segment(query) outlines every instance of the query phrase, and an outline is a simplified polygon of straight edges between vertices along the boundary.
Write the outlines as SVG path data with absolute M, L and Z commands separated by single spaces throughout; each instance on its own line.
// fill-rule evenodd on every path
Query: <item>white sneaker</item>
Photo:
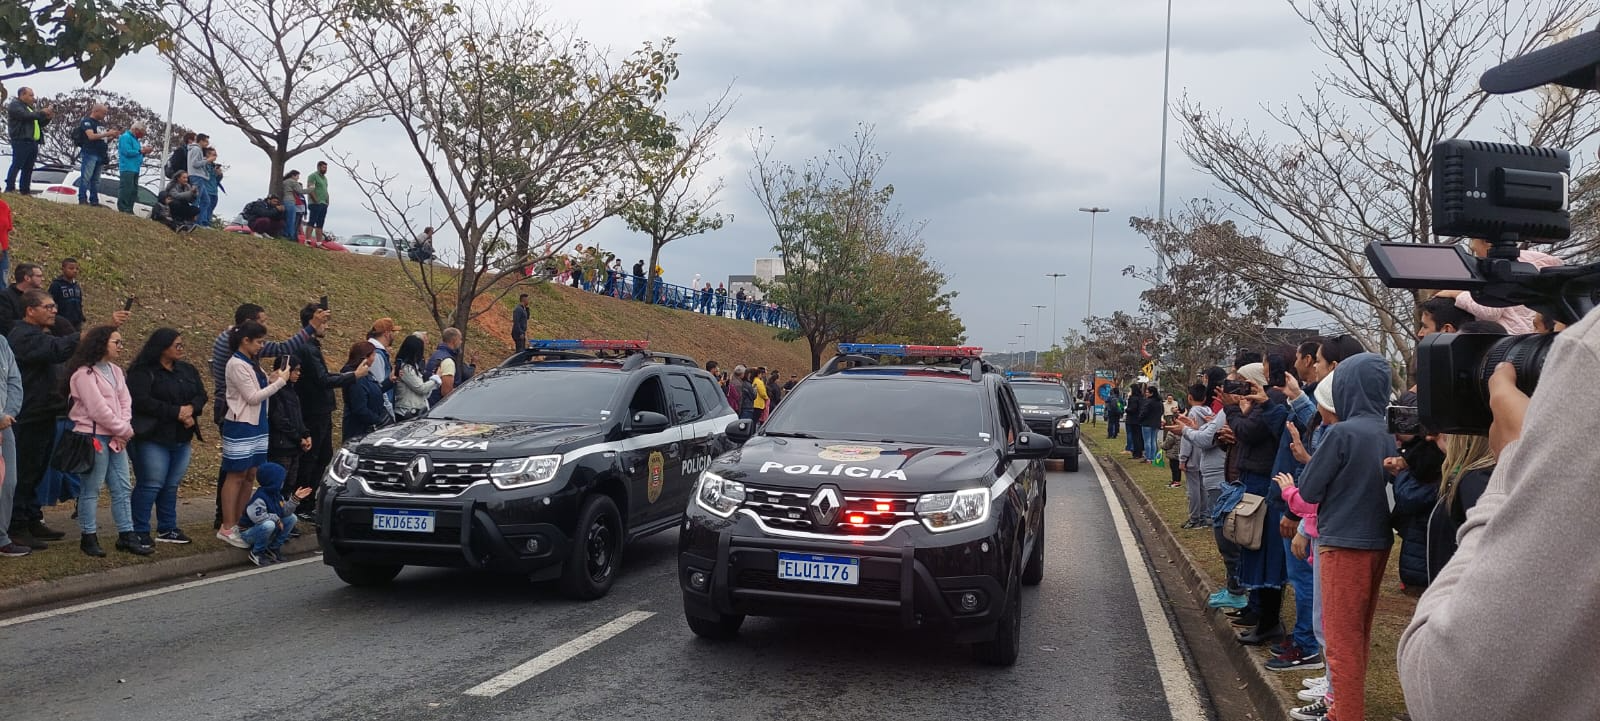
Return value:
M 1327 688 L 1325 685 L 1302 690 L 1297 693 L 1297 697 L 1303 701 L 1314 702 L 1318 702 L 1323 701 L 1327 693 Z
M 236 548 L 243 549 L 249 548 L 249 544 L 240 537 L 238 526 L 233 526 L 220 530 L 216 533 L 217 538 Z
M 1325 674 L 1321 676 L 1308 678 L 1302 680 L 1302 684 L 1304 688 L 1311 689 L 1319 687 L 1326 687 L 1328 684 L 1328 679 Z

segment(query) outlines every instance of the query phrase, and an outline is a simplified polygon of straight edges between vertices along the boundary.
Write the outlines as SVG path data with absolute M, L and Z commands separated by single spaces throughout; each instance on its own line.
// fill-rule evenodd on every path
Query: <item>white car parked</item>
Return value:
M 33 187 L 40 198 L 58 203 L 77 204 L 80 170 L 67 170 L 57 167 L 44 166 L 36 169 L 32 175 Z M 116 210 L 121 179 L 114 175 L 101 175 L 97 182 L 100 205 Z M 158 202 L 157 193 L 141 184 L 133 210 L 137 217 L 149 218 L 154 205 Z
M 409 243 L 375 235 L 363 234 L 356 234 L 339 241 L 352 253 L 391 258 L 403 255 L 410 248 Z

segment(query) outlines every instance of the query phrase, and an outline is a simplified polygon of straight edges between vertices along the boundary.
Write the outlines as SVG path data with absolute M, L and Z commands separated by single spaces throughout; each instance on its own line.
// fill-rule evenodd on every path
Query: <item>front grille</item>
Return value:
M 883 600 L 899 600 L 899 583 L 892 580 L 862 578 L 855 586 L 836 584 L 814 583 L 784 580 L 778 578 L 775 571 L 755 569 L 743 569 L 738 572 L 735 580 L 736 588 L 809 594 L 814 595 Z
M 822 528 L 813 522 L 810 503 L 816 491 L 804 491 L 747 485 L 743 507 L 752 511 L 771 529 L 827 534 L 843 536 L 881 536 L 900 522 L 916 519 L 915 509 L 918 495 L 899 493 L 864 493 L 848 492 L 840 494 L 843 506 L 834 525 Z
M 432 475 L 418 491 L 411 491 L 407 486 L 405 472 L 412 459 L 398 460 L 361 456 L 358 461 L 356 473 L 375 491 L 423 496 L 451 496 L 459 494 L 475 482 L 488 481 L 492 461 L 452 462 L 448 461 L 434 461 Z
M 1052 435 L 1054 431 L 1055 419 L 1028 419 L 1026 423 L 1031 432 L 1047 435 Z

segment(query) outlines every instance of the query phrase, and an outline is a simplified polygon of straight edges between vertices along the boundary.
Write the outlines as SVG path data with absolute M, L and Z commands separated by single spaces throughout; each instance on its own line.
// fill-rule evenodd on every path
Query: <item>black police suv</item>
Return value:
M 1034 432 L 1051 437 L 1054 442 L 1053 458 L 1062 459 L 1066 470 L 1072 472 L 1079 471 L 1079 426 L 1077 404 L 1059 379 L 1048 376 L 1013 375 L 1008 379 L 1029 428 Z
M 999 666 L 1015 663 L 1022 637 L 1020 587 L 1043 580 L 1045 473 L 1042 460 L 1052 449 L 1049 437 L 1029 432 L 1010 386 L 981 359 L 977 348 L 842 344 L 841 354 L 793 388 L 760 429 L 748 420 L 729 425 L 728 436 L 743 447 L 716 458 L 698 479 L 679 539 L 679 578 L 688 626 L 701 637 L 734 637 L 747 615 L 807 617 L 871 625 L 946 632 L 959 642 L 972 643 L 978 660 Z M 880 353 L 902 358 L 893 364 L 879 364 Z
M 733 447 L 722 431 L 736 417 L 713 378 L 687 357 L 648 352 L 643 341 L 536 341 L 501 365 L 470 380 L 422 417 L 380 429 L 340 449 L 325 475 L 325 494 L 318 510 L 319 538 L 326 562 L 350 585 L 386 584 L 406 565 L 487 569 L 528 575 L 535 580 L 558 580 L 564 594 L 585 600 L 600 597 L 612 587 L 627 542 L 677 525 L 700 473 L 714 457 Z

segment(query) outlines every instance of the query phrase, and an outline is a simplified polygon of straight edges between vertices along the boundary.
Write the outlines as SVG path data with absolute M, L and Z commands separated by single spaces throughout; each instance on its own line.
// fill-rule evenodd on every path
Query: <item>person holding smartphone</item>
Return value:
M 269 377 L 258 368 L 258 360 L 267 343 L 265 325 L 248 320 L 229 332 L 229 344 L 232 354 L 226 365 L 226 409 L 222 427 L 222 467 L 225 474 L 221 497 L 224 526 L 218 533 L 218 537 L 231 545 L 242 548 L 247 546 L 236 525 L 227 525 L 240 517 L 255 485 L 255 470 L 267 461 L 269 447 L 268 400 L 287 385 L 289 373 L 286 367 L 276 371 Z

